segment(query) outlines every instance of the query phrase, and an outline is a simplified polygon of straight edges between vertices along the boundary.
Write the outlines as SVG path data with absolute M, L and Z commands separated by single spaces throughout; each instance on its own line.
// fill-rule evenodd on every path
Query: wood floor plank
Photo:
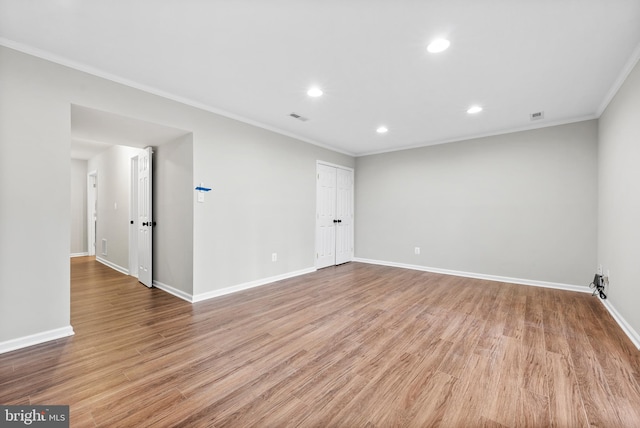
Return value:
M 523 358 L 522 387 L 538 395 L 544 396 L 548 396 L 547 374 L 545 344 L 544 332 L 543 328 L 536 327 L 537 323 L 533 325 L 526 325 L 523 330 L 522 347 Z
M 448 427 L 478 426 L 478 419 L 482 416 L 484 409 L 487 405 L 487 398 L 496 393 L 492 388 L 491 381 L 491 371 L 488 370 L 490 357 L 485 354 L 482 355 L 474 353 L 470 357 L 467 363 L 465 374 L 457 381 L 453 387 L 451 396 L 445 409 L 441 426 Z
M 160 290 L 145 288 L 134 279 L 116 272 L 88 257 L 71 260 L 71 321 L 76 334 L 71 337 L 0 355 L 0 404 L 70 404 L 72 427 L 288 427 L 509 427 L 640 426 L 640 354 L 598 300 L 587 294 L 525 286 L 358 263 L 350 263 L 191 305 Z
M 504 336 L 500 339 L 500 345 L 496 348 L 496 352 L 491 357 L 484 376 L 489 379 L 489 387 L 487 392 L 492 391 L 485 399 L 485 405 L 482 411 L 482 415 L 492 421 L 500 423 L 506 426 L 514 426 L 514 422 L 517 409 L 517 398 L 519 394 L 522 378 L 520 346 L 517 340 Z
M 392 416 L 402 425 L 408 426 L 423 427 L 440 426 L 446 410 L 449 404 L 453 391 L 457 379 L 443 372 L 437 371 L 428 377 L 415 384 L 411 389 L 415 389 L 415 399 L 404 399 L 404 405 L 397 410 Z M 396 421 L 388 419 L 378 426 L 390 426 Z M 415 386 L 420 386 L 419 390 Z
M 548 381 L 549 387 L 549 399 L 550 415 L 551 421 L 550 426 L 557 427 L 580 427 L 588 425 L 588 421 L 579 387 L 575 376 L 575 372 L 569 357 L 552 352 L 547 352 Z
M 551 420 L 549 412 L 549 400 L 547 395 L 539 395 L 524 388 L 520 388 L 518 398 L 517 409 L 515 416 L 514 426 L 523 427 L 543 427 L 549 425 L 550 420 Z
M 441 364 L 438 366 L 438 370 L 458 378 L 462 376 L 462 372 L 464 371 L 471 353 L 468 351 L 475 348 L 480 336 L 486 322 L 472 317 L 468 317 L 463 325 L 461 325 L 459 331 L 460 335 L 451 342 L 453 345 L 447 355 L 443 357 Z

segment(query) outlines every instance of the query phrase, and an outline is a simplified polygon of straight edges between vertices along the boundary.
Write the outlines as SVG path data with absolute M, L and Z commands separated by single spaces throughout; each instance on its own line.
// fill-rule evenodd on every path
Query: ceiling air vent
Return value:
M 544 112 L 542 111 L 538 112 L 532 113 L 530 115 L 530 120 L 532 121 L 539 120 L 544 118 Z
M 294 118 L 296 119 L 304 122 L 310 120 L 307 118 L 302 116 L 295 113 L 290 113 L 290 115 L 289 116 Z

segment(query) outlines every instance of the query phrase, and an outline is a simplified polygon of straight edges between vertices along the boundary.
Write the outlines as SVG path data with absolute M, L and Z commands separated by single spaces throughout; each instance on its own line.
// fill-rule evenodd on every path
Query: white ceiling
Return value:
M 640 55 L 640 0 L 269 0 L 134 0 L 126 1 L 74 0 L 0 0 L 0 43 L 127 84 L 354 155 L 374 153 L 598 117 Z M 449 38 L 452 47 L 440 54 L 426 53 L 427 42 L 440 35 Z M 320 85 L 325 95 L 312 99 L 305 94 L 311 85 Z M 484 111 L 473 117 L 465 112 L 471 104 L 482 104 Z M 544 111 L 544 120 L 531 123 L 529 113 Z M 310 119 L 304 123 L 289 117 L 292 111 Z M 374 131 L 384 123 L 390 131 L 382 136 Z
M 142 148 L 149 146 L 158 146 L 174 140 L 189 133 L 183 130 L 152 123 L 80 106 L 71 105 L 71 158 L 78 159 L 88 159 L 114 145 L 121 145 Z

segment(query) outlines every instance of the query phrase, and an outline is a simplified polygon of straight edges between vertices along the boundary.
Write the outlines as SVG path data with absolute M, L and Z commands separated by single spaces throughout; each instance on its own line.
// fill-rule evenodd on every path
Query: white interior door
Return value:
M 138 157 L 138 222 L 137 226 L 138 230 L 138 280 L 148 287 L 152 287 L 152 230 L 153 226 L 152 207 L 152 149 L 149 147 L 144 149 Z
M 316 231 L 316 267 L 320 268 L 332 265 L 335 265 L 335 244 L 336 236 L 335 232 L 336 226 L 336 200 L 335 196 L 336 190 L 336 168 L 321 164 L 317 165 L 317 208 Z
M 139 265 L 138 260 L 138 239 L 139 229 L 138 202 L 138 188 L 139 184 L 138 179 L 138 157 L 137 155 L 131 158 L 130 201 L 130 214 L 129 237 L 129 273 L 131 276 L 138 277 L 138 269 Z
M 340 264 L 351 261 L 353 257 L 353 237 L 354 233 L 353 222 L 353 171 L 339 168 L 336 168 L 337 185 L 336 188 L 336 217 L 337 221 L 336 226 L 336 257 L 335 264 Z
M 353 170 L 317 163 L 317 207 L 316 230 L 316 269 L 351 261 L 353 256 Z

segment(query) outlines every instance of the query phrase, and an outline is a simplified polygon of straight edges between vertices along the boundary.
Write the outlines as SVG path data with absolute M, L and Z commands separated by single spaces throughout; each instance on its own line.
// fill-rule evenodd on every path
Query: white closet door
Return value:
M 353 237 L 354 233 L 353 222 L 353 171 L 339 168 L 336 168 L 337 181 L 336 192 L 336 215 L 337 221 L 336 226 L 336 257 L 335 264 L 340 264 L 351 261 L 353 257 Z
M 316 269 L 351 261 L 353 257 L 353 170 L 317 163 L 317 208 L 316 231 Z
M 336 173 L 335 168 L 326 165 L 318 164 L 317 171 L 317 208 L 316 231 L 316 267 L 320 268 L 332 265 L 335 265 L 335 244 L 336 214 Z

